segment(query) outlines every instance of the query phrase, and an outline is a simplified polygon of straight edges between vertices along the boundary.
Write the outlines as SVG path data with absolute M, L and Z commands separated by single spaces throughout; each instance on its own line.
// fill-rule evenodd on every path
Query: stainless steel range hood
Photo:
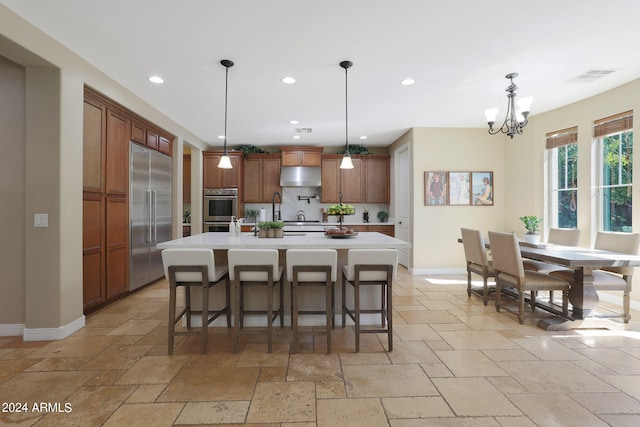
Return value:
M 297 166 L 286 166 L 281 168 L 280 183 L 281 187 L 321 187 L 321 167 Z

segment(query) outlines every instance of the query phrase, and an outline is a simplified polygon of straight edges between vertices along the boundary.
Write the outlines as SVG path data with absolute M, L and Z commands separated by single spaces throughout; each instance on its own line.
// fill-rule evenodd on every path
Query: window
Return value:
M 602 231 L 632 232 L 632 188 L 633 112 L 629 111 L 624 113 L 597 121 L 594 130 L 594 137 L 598 138 L 599 168 L 599 201 L 600 223 Z
M 551 199 L 550 208 L 550 226 L 562 228 L 577 228 L 577 189 L 578 185 L 577 166 L 578 147 L 577 142 L 577 127 L 548 133 L 546 146 L 548 150 L 550 169 L 550 195 Z

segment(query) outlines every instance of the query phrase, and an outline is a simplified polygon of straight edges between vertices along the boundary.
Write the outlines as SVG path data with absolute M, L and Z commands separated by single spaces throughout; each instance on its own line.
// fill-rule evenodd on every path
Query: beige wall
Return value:
M 25 129 L 26 125 L 25 76 L 24 68 L 12 62 L 0 57 L 0 127 L 1 131 L 0 136 L 0 184 L 1 188 L 0 219 L 0 270 L 2 274 L 0 289 L 0 325 L 8 325 L 23 324 L 25 316 L 25 298 L 24 293 L 25 271 L 25 195 L 26 191 L 25 176 Z

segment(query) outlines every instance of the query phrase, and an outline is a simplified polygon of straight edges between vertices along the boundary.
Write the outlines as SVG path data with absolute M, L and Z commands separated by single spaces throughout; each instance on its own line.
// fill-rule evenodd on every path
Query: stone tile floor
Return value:
M 24 342 L 18 337 L 0 337 L 0 426 L 144 426 L 243 425 L 292 427 L 377 426 L 640 426 L 640 313 L 634 312 L 630 326 L 613 321 L 614 330 L 596 329 L 551 333 L 535 327 L 536 318 L 519 325 L 515 316 L 506 312 L 497 313 L 492 303 L 485 307 L 477 296 L 466 297 L 466 275 L 412 276 L 402 267 L 394 284 L 394 352 L 386 352 L 386 335 L 363 335 L 360 353 L 354 353 L 353 326 L 333 332 L 333 354 L 325 355 L 325 336 L 303 337 L 299 354 L 290 354 L 291 330 L 276 328 L 274 352 L 267 355 L 265 338 L 259 327 L 241 338 L 241 350 L 234 355 L 231 336 L 226 328 L 210 328 L 208 355 L 200 355 L 200 337 L 178 337 L 173 356 L 167 356 L 168 290 L 164 279 L 86 317 L 86 327 L 65 340 L 50 342 Z

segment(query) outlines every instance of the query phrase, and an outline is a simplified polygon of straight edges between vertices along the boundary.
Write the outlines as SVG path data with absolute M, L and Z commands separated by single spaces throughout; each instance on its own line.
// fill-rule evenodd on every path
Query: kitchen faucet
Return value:
M 276 191 L 276 192 L 273 193 L 272 200 L 272 215 L 273 221 L 280 221 L 281 219 L 281 211 L 279 210 L 277 211 L 277 215 L 276 217 L 275 202 L 276 196 L 278 197 L 280 206 L 282 202 L 282 198 L 280 193 Z

